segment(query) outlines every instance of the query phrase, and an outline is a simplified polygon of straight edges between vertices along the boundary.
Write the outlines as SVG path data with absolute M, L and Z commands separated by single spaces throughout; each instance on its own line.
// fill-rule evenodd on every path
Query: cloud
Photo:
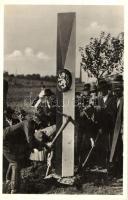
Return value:
M 4 65 L 4 69 L 10 73 L 12 73 L 12 74 L 17 72 L 19 74 L 26 74 L 39 73 L 42 75 L 51 75 L 56 73 L 55 60 L 54 61 L 53 57 L 50 57 L 45 53 L 42 51 L 36 52 L 35 53 L 31 47 L 27 47 L 22 51 L 18 50 L 14 50 L 11 54 L 5 55 Z
M 19 50 L 15 50 L 10 54 L 6 55 L 7 58 L 15 58 L 22 57 L 22 52 Z
M 42 51 L 40 51 L 34 54 L 34 52 L 32 48 L 30 47 L 26 47 L 23 51 L 17 50 L 15 50 L 11 53 L 6 55 L 5 58 L 6 59 L 10 59 L 8 60 L 13 59 L 22 59 L 26 60 L 24 59 L 35 60 L 42 60 L 47 61 L 51 59 L 47 54 Z
M 37 56 L 38 59 L 45 60 L 49 60 L 51 58 L 49 56 L 42 52 L 38 52 L 36 56 Z
M 26 49 L 25 47 L 24 54 L 25 56 L 29 57 L 34 56 L 34 53 L 32 48 L 28 47 Z

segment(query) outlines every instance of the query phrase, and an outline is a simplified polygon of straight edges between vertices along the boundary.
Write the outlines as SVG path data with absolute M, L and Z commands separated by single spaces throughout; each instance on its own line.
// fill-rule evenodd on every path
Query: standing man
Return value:
M 41 101 L 40 105 L 37 108 L 37 114 L 40 119 L 41 122 L 42 120 L 42 126 L 43 124 L 44 128 L 48 126 L 50 126 L 56 124 L 56 101 L 55 94 L 49 89 L 45 89 L 44 96 Z
M 99 105 L 95 106 L 96 119 L 98 123 L 98 126 L 102 134 L 102 135 L 99 140 L 99 159 L 101 162 L 102 167 L 104 167 L 106 168 L 108 164 L 108 158 L 110 154 L 111 145 L 112 141 L 113 133 L 115 124 L 116 114 L 116 109 L 117 111 L 116 104 L 116 99 L 110 92 L 110 86 L 106 80 L 101 80 L 98 87 L 99 93 L 98 100 L 98 104 Z
M 92 145 L 94 145 L 94 143 L 93 136 L 94 138 L 93 131 L 93 123 L 94 123 L 92 119 L 91 118 L 94 110 L 92 106 L 90 104 L 89 106 L 90 96 L 90 84 L 85 84 L 84 87 L 83 94 L 81 102 L 82 102 L 82 108 L 80 112 L 80 117 L 78 121 L 79 126 L 78 137 L 78 142 L 77 146 L 78 150 L 78 172 L 81 172 L 82 168 L 82 165 Z
M 11 176 L 11 193 L 17 193 L 18 188 L 19 184 L 19 178 L 20 168 L 28 161 L 29 155 L 31 151 L 34 147 L 34 134 L 36 127 L 36 125 L 34 121 L 30 119 L 28 120 L 24 120 L 24 121 L 14 125 L 8 127 L 4 129 L 3 136 L 3 152 L 6 159 L 8 160 L 9 164 L 8 170 L 6 176 L 6 182 L 8 182 L 8 178 L 10 173 L 10 171 L 12 171 Z
M 81 98 L 82 107 L 84 107 L 81 109 L 84 109 L 86 105 L 87 106 L 89 104 L 90 94 L 90 89 L 91 85 L 88 83 L 84 85 L 84 87 Z
M 6 175 L 6 183 L 8 183 L 10 179 L 10 174 L 11 176 L 11 194 L 20 192 L 19 191 L 20 181 L 20 169 L 28 165 L 29 163 L 29 159 L 33 161 L 41 161 L 42 163 L 43 164 L 47 162 L 48 166 L 51 167 L 51 160 L 53 153 L 50 148 L 49 146 L 51 139 L 51 138 L 56 130 L 56 126 L 49 127 L 44 129 L 40 129 L 39 125 L 34 121 L 31 119 L 27 119 L 15 125 L 5 128 L 4 132 L 3 141 L 3 152 L 5 157 L 8 161 L 9 162 L 9 166 Z M 50 157 L 46 156 L 50 155 Z
M 113 82 L 113 91 L 114 95 L 116 98 L 116 105 L 117 109 L 115 125 L 114 130 L 114 134 L 113 134 L 111 150 L 110 155 L 110 171 L 109 171 L 112 176 L 122 176 L 123 170 L 123 77 L 121 75 L 117 75 Z

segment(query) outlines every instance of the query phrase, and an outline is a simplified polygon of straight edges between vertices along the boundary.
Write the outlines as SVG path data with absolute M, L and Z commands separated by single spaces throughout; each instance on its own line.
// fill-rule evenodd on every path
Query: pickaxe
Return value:
M 65 114 L 63 114 L 58 111 L 58 113 L 65 117 L 66 117 L 66 119 L 65 123 L 62 124 L 62 125 L 53 139 L 52 142 L 47 143 L 47 146 L 50 148 L 52 148 L 58 137 L 66 127 L 70 121 L 72 123 L 75 125 L 76 125 L 74 121 L 71 116 L 69 116 Z M 46 176 L 45 177 L 47 176 L 49 172 L 50 166 L 48 165 L 46 172 Z
M 82 167 L 83 169 L 88 160 L 90 156 L 93 149 L 94 149 L 95 145 L 90 148 L 92 149 L 90 149 L 88 154 L 82 165 Z M 95 140 L 95 144 L 96 143 L 99 137 L 100 133 L 98 130 L 98 132 Z
M 65 123 L 62 124 L 62 125 L 53 139 L 52 142 L 48 143 L 48 147 L 50 147 L 51 148 L 54 144 L 56 141 L 58 137 L 64 129 L 65 129 L 69 122 L 74 123 L 72 124 L 76 125 L 74 121 L 71 116 L 69 116 L 65 114 L 63 114 L 58 111 L 58 113 L 65 117 L 66 117 L 66 119 Z

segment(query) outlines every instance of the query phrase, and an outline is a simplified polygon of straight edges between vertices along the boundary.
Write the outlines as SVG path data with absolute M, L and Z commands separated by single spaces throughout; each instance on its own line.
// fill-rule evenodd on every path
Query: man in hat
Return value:
M 39 94 L 33 101 L 32 106 L 34 106 L 36 109 L 38 107 L 40 103 L 42 98 L 44 97 L 45 90 L 45 86 L 44 84 L 41 88 L 41 92 Z
M 88 105 L 90 97 L 90 84 L 88 83 L 89 84 L 85 84 L 84 87 L 82 94 L 82 104 L 84 108 L 87 104 Z
M 3 118 L 3 128 L 5 128 L 5 127 L 13 125 L 19 123 L 17 122 L 21 122 L 20 121 L 16 113 L 16 111 L 9 106 L 5 108 L 7 109 L 5 111 L 4 109 Z
M 90 84 L 85 84 L 84 87 L 83 91 L 82 108 L 78 122 L 79 126 L 78 137 L 78 142 L 77 146 L 78 150 L 78 172 L 81 172 L 82 168 L 82 165 L 92 145 L 93 147 L 94 143 L 94 122 L 92 118 L 92 117 L 94 110 L 92 106 L 89 102 L 90 102 Z
M 44 96 L 41 101 L 40 105 L 37 108 L 38 117 L 39 116 L 41 116 L 40 121 L 42 117 L 43 122 L 44 121 L 45 121 L 45 125 L 44 129 L 47 125 L 48 126 L 52 125 L 56 123 L 56 99 L 54 93 L 49 89 L 45 89 Z
M 98 101 L 98 105 L 96 106 L 94 106 L 96 115 L 96 121 L 97 119 L 99 129 L 102 134 L 102 137 L 100 137 L 99 142 L 99 161 L 101 161 L 100 165 L 101 164 L 104 168 L 105 167 L 108 165 L 108 158 L 110 154 L 111 145 L 112 141 L 113 132 L 115 124 L 116 114 L 116 98 L 109 92 L 110 90 L 110 86 L 106 80 L 101 80 L 103 81 L 99 82 L 98 88 L 99 92 Z
M 123 78 L 121 75 L 117 75 L 119 76 L 116 76 L 112 83 L 112 87 L 114 95 L 116 99 L 116 108 L 117 106 L 116 118 L 114 130 L 114 134 L 113 134 L 111 150 L 110 155 L 110 166 L 109 171 L 111 175 L 116 176 L 122 176 L 123 166 Z
M 90 99 L 89 104 L 93 105 L 94 106 L 98 105 L 97 91 L 97 87 L 95 83 L 92 83 L 90 89 Z

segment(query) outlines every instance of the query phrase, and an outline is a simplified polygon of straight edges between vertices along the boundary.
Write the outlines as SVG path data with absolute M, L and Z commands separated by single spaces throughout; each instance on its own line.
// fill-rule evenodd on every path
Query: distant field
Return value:
M 7 98 L 7 104 L 12 107 L 18 109 L 22 108 L 26 109 L 30 109 L 32 103 L 34 99 L 39 93 L 42 85 L 41 81 L 25 80 L 17 80 L 16 83 L 9 82 L 9 86 Z M 46 82 L 42 84 L 44 84 L 45 84 L 46 88 L 50 88 L 52 91 L 52 92 L 56 93 L 56 83 L 54 82 Z M 82 88 L 82 84 L 78 84 L 77 82 L 76 87 L 76 91 L 81 91 L 83 87 Z
M 41 81 L 29 80 L 17 79 L 16 82 L 12 81 L 9 82 L 9 86 L 7 98 L 7 104 L 12 107 L 16 109 L 21 109 L 19 108 L 26 109 L 30 109 L 31 107 L 31 105 L 34 99 L 39 93 L 41 90 L 41 85 L 42 87 Z M 45 82 L 45 84 L 46 88 L 50 88 L 55 94 L 56 91 L 56 83 L 52 82 L 48 83 L 49 82 Z

